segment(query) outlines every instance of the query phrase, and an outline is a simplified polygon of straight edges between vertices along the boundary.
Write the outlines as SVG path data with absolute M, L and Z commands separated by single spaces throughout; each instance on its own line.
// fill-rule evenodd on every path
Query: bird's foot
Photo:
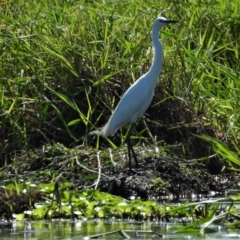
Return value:
M 129 175 L 133 175 L 137 174 L 137 171 L 134 169 L 129 169 L 128 172 Z
M 147 168 L 141 164 L 137 164 L 135 167 L 135 168 L 130 167 L 128 172 L 129 172 L 130 175 L 135 174 L 137 174 Z

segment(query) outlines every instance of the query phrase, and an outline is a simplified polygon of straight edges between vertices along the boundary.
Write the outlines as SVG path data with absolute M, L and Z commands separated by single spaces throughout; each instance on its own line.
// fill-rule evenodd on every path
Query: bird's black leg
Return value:
M 132 152 L 134 160 L 135 160 L 136 167 L 138 167 L 139 166 L 137 158 L 135 153 L 133 149 L 133 147 L 131 141 L 131 135 L 132 129 L 134 125 L 135 124 L 131 124 L 130 127 L 127 138 L 128 153 L 129 161 L 129 170 L 132 171 L 131 158 L 131 152 Z
M 128 151 L 129 165 L 129 171 L 132 171 L 131 160 L 131 146 L 132 148 L 131 143 L 131 133 L 132 125 L 130 125 L 130 127 L 127 137 L 127 143 Z

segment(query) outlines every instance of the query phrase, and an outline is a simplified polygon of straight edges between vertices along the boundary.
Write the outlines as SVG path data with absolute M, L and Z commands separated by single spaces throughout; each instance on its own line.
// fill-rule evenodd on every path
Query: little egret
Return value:
M 179 21 L 174 20 L 170 20 L 163 17 L 159 17 L 155 19 L 152 30 L 153 57 L 153 61 L 151 67 L 147 73 L 142 76 L 125 92 L 105 126 L 99 130 L 91 132 L 105 137 L 113 135 L 115 131 L 116 131 L 124 125 L 126 124 L 130 124 L 127 140 L 129 163 L 129 170 L 132 171 L 131 158 L 131 151 L 137 167 L 138 167 L 138 161 L 131 142 L 131 132 L 134 124 L 137 119 L 146 111 L 150 104 L 153 98 L 154 94 L 154 89 L 158 80 L 162 65 L 163 53 L 162 43 L 159 38 L 159 29 L 171 23 L 175 23 Z

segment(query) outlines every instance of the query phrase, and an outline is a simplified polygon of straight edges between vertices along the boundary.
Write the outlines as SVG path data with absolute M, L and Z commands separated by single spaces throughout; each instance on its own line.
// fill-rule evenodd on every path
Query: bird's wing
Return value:
M 152 101 L 154 88 L 150 86 L 147 80 L 143 77 L 137 81 L 125 92 L 106 125 L 104 126 L 100 132 L 100 136 L 101 135 L 105 137 L 111 135 L 122 126 L 129 123 L 134 123 L 140 115 L 142 115 L 147 109 Z
M 136 121 L 136 119 L 146 111 L 152 100 L 153 94 L 153 90 L 146 81 L 138 81 L 130 87 L 125 93 L 118 104 L 113 114 L 113 116 L 115 115 L 119 120 L 115 122 L 120 122 L 122 126 L 123 125 L 127 123 L 132 123 Z

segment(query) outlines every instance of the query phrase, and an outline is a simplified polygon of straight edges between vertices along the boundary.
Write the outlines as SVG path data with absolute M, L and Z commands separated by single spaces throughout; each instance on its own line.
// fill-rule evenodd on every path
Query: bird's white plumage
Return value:
M 111 135 L 122 126 L 129 123 L 134 123 L 140 115 L 141 115 L 146 111 L 150 104 L 152 100 L 154 92 L 153 91 L 153 87 L 149 85 L 148 80 L 145 74 L 129 88 L 125 93 L 118 104 L 108 122 L 103 128 L 100 133 L 104 137 Z
M 163 57 L 162 49 L 162 45 L 158 35 L 161 27 L 165 26 L 169 23 L 177 21 L 169 20 L 163 17 L 158 17 L 160 18 L 155 19 L 152 30 L 152 39 L 154 56 L 152 65 L 149 71 L 138 79 L 124 94 L 119 102 L 112 115 L 104 127 L 100 130 L 99 134 L 105 137 L 109 136 L 114 134 L 114 132 L 124 125 L 127 124 L 131 124 L 135 122 L 139 116 L 145 112 L 149 106 L 152 100 L 154 93 L 154 89 L 158 80 L 162 65 L 162 55 Z
M 131 131 L 133 124 L 137 119 L 141 115 L 146 111 L 150 104 L 152 100 L 154 93 L 154 89 L 158 80 L 162 65 L 163 52 L 162 51 L 162 44 L 158 36 L 160 28 L 170 23 L 174 23 L 178 21 L 173 20 L 169 20 L 160 16 L 159 18 L 155 19 L 152 30 L 152 34 L 153 54 L 154 52 L 153 61 L 151 67 L 147 73 L 142 76 L 125 92 L 114 111 L 112 115 L 104 127 L 99 131 L 93 131 L 92 134 L 98 134 L 104 137 L 115 134 L 113 133 L 124 125 L 129 123 L 131 126 L 127 138 L 128 149 L 129 163 L 129 170 L 132 171 L 131 158 L 131 151 L 134 158 L 137 168 L 138 166 L 138 161 L 131 142 Z

